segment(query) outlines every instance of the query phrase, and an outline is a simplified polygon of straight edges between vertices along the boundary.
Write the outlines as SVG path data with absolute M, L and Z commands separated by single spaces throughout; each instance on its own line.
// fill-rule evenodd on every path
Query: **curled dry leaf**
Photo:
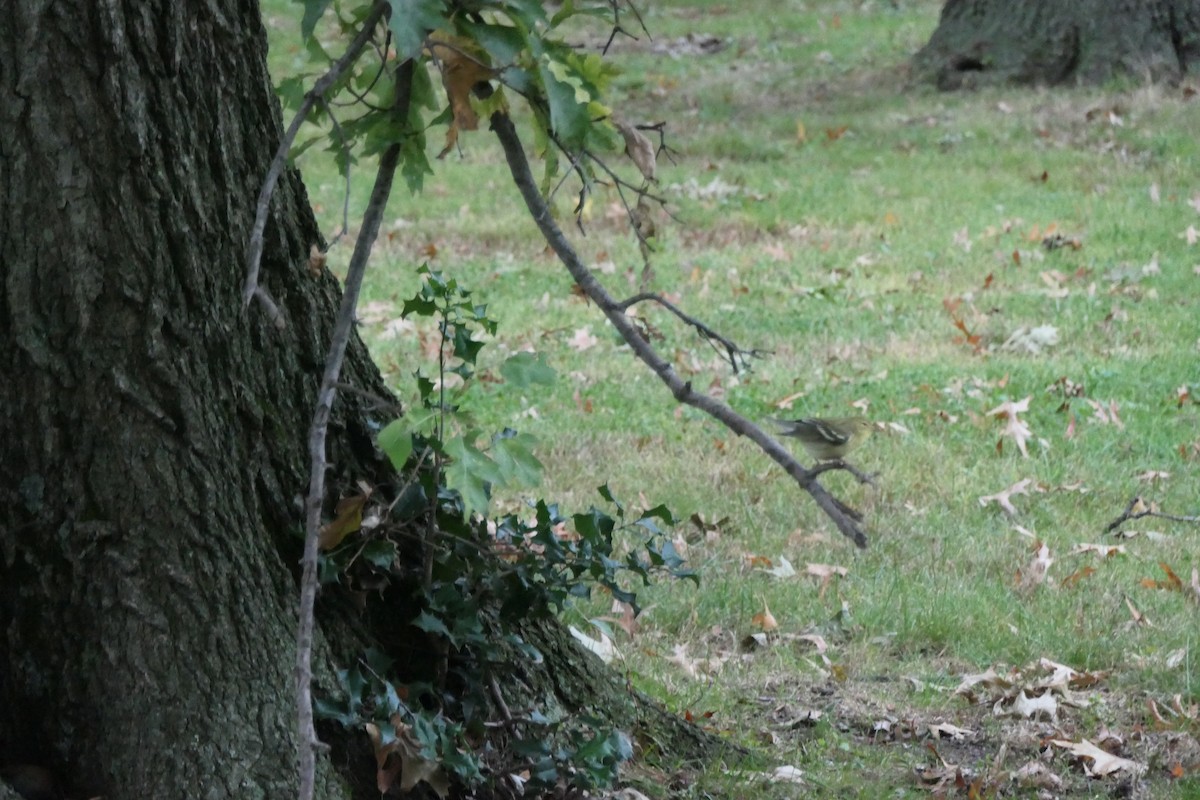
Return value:
M 648 182 L 654 182 L 656 178 L 656 152 L 653 144 L 640 130 L 621 119 L 614 116 L 612 120 L 614 125 L 625 141 L 625 152 L 635 164 Z

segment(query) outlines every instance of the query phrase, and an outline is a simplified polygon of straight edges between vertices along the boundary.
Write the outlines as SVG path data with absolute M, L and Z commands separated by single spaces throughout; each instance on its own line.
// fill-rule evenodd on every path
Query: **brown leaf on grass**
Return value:
M 592 348 L 599 342 L 598 338 L 590 332 L 590 326 L 586 326 L 582 328 L 576 329 L 572 337 L 568 342 L 569 346 L 576 351 L 581 352 Z
M 648 182 L 656 182 L 656 152 L 653 143 L 640 130 L 615 116 L 611 120 L 625 141 L 625 152 L 635 164 Z
M 1030 487 L 1033 483 L 1032 479 L 1026 478 L 993 495 L 980 497 L 979 502 L 982 508 L 993 502 L 998 504 L 1004 512 L 1010 516 L 1016 516 L 1019 512 L 1009 499 L 1014 495 L 1030 495 Z
M 1089 398 L 1084 398 L 1085 402 L 1089 404 L 1092 408 L 1094 413 L 1093 422 L 1103 425 L 1108 424 L 1113 425 L 1119 429 L 1124 429 L 1124 425 L 1118 414 L 1118 406 L 1116 401 L 1110 401 L 1105 404 Z
M 949 723 L 937 723 L 928 726 L 929 734 L 934 738 L 942 738 L 960 741 L 969 736 L 975 736 L 975 731 L 959 727 Z
M 1077 570 L 1066 578 L 1062 580 L 1061 585 L 1065 588 L 1070 588 L 1083 579 L 1095 574 L 1096 568 L 1089 566 L 1084 566 Z
M 954 690 L 954 694 L 963 696 L 971 703 L 978 702 L 976 687 L 1009 689 L 1013 684 L 1008 677 L 999 675 L 993 667 L 989 667 L 985 672 L 976 674 L 967 675 L 962 678 L 958 687 Z
M 823 599 L 828 588 L 834 577 L 844 577 L 848 574 L 848 570 L 843 567 L 831 565 L 812 563 L 806 565 L 805 571 L 807 575 L 815 577 L 819 580 L 819 598 Z
M 1163 570 L 1167 577 L 1163 580 L 1156 580 L 1152 578 L 1143 578 L 1139 583 L 1143 588 L 1154 589 L 1161 589 L 1171 591 L 1183 591 L 1183 582 L 1174 572 L 1168 564 L 1164 562 L 1159 562 L 1159 566 Z
M 1057 721 L 1058 705 L 1058 698 L 1054 693 L 1047 691 L 1040 694 L 1027 694 L 1026 690 L 1022 690 L 1014 697 L 1001 697 L 993 706 L 993 715 L 1003 717 L 1008 716 L 1034 720 L 1039 718 L 1052 722 Z
M 771 612 L 768 605 L 764 602 L 764 611 L 754 615 L 752 619 L 752 624 L 760 628 L 765 632 L 770 632 L 778 629 L 779 625 L 777 621 Z
M 1036 548 L 1034 557 L 1024 570 L 1018 570 L 1015 583 L 1018 590 L 1029 592 L 1046 582 L 1049 568 L 1053 563 L 1048 546 L 1043 543 L 1035 542 Z
M 1168 480 L 1171 476 L 1170 472 L 1158 470 L 1147 470 L 1135 476 L 1135 479 L 1140 482 L 1151 483 Z
M 362 524 L 362 514 L 364 506 L 370 496 L 370 491 L 341 499 L 335 509 L 335 519 L 321 528 L 319 535 L 318 544 L 321 550 L 330 550 L 338 546 L 349 534 L 359 530 Z
M 1059 739 L 1052 739 L 1050 743 L 1066 750 L 1082 761 L 1087 774 L 1096 777 L 1104 777 L 1117 772 L 1125 772 L 1135 774 L 1139 774 L 1145 770 L 1146 766 L 1135 761 L 1119 757 L 1107 752 L 1086 739 L 1076 742 Z
M 1110 545 L 1086 543 L 1079 543 L 1071 550 L 1070 554 L 1075 555 L 1080 554 L 1095 553 L 1105 558 L 1111 557 L 1115 555 L 1124 555 L 1127 548 L 1123 545 Z
M 773 402 L 772 405 L 779 409 L 791 409 L 793 404 L 796 400 L 804 397 L 808 393 L 805 391 L 799 391 L 788 395 Z
M 1017 416 L 1028 411 L 1031 395 L 1020 401 L 1006 401 L 995 408 L 987 412 L 987 416 L 994 416 L 1005 420 L 1005 426 L 1002 432 L 1002 436 L 1008 436 L 1014 440 L 1023 457 L 1028 457 L 1026 442 L 1032 436 L 1032 432 L 1026 423 Z

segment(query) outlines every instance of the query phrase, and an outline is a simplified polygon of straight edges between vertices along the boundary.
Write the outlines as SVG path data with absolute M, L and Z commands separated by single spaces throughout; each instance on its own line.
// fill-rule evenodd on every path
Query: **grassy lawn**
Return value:
M 569 610 L 566 621 L 599 637 L 602 617 L 633 684 L 756 753 L 750 764 L 723 763 L 685 778 L 682 797 L 844 797 L 1200 797 L 1200 596 L 1191 577 L 1200 565 L 1200 524 L 1145 517 L 1105 536 L 1105 528 L 1137 494 L 1166 514 L 1200 514 L 1200 97 L 1186 87 L 1121 86 L 1073 90 L 1007 89 L 948 95 L 908 83 L 906 61 L 935 28 L 939 2 L 689 2 L 662 0 L 642 12 L 653 39 L 619 40 L 611 57 L 623 69 L 612 104 L 628 120 L 665 123 L 676 163 L 659 160 L 660 191 L 675 218 L 659 216 L 651 286 L 737 343 L 766 352 L 749 373 L 734 374 L 713 350 L 659 309 L 642 310 L 680 373 L 748 417 L 866 414 L 884 428 L 855 454 L 855 465 L 878 474 L 874 488 L 832 471 L 822 482 L 865 516 L 872 546 L 859 553 L 762 452 L 674 400 L 576 293 L 525 213 L 490 132 L 465 133 L 418 196 L 395 195 L 366 288 L 363 332 L 401 399 L 415 397 L 412 373 L 438 347 L 432 323 L 398 321 L 400 305 L 418 288 L 417 267 L 426 262 L 470 287 L 500 325 L 481 358 L 484 375 L 464 402 L 483 430 L 512 427 L 537 436 L 547 476 L 538 494 L 577 511 L 595 502 L 602 482 L 635 507 L 665 503 L 685 519 L 676 539 L 702 584 L 660 582 L 640 594 L 647 610 L 629 627 L 603 596 Z M 615 295 L 637 292 L 642 261 L 614 191 L 597 191 L 580 234 L 570 218 L 576 187 L 567 184 L 554 199 L 579 251 Z M 300 163 L 324 231 L 340 226 L 342 182 L 329 154 L 312 149 Z M 517 392 L 496 377 L 499 363 L 522 348 L 542 353 L 559 374 L 555 385 Z M 293 4 L 266 3 L 277 77 L 302 63 Z M 1027 399 L 1027 457 L 992 409 Z M 678 777 L 635 766 L 629 783 L 654 798 Z M 1140 766 L 1077 758 L 1065 744 L 1087 740 Z M 354 175 L 350 213 L 362 209 L 371 179 L 365 164 Z M 764 777 L 782 764 L 801 769 L 803 785 Z M 1016 485 L 1009 514 L 993 497 Z M 330 264 L 346 263 L 350 245 L 338 245 Z M 501 510 L 520 507 L 517 495 L 498 500 Z

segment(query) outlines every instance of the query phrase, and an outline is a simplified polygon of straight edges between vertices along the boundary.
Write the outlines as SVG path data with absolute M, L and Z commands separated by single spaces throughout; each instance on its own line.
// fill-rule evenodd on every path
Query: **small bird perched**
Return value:
M 869 420 L 861 417 L 825 418 L 804 418 L 796 420 L 772 420 L 782 428 L 780 435 L 797 438 L 811 456 L 817 461 L 830 461 L 841 460 L 852 449 L 868 437 L 874 429 L 874 424 Z

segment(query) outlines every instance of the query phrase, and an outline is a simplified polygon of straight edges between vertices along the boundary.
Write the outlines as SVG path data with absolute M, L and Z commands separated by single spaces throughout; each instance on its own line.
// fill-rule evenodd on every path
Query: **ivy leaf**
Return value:
M 522 352 L 514 355 L 505 361 L 500 368 L 500 375 L 515 388 L 525 388 L 533 384 L 552 385 L 556 378 L 556 371 L 546 363 L 543 356 L 527 352 Z
M 406 419 L 396 419 L 382 429 L 377 437 L 378 444 L 388 456 L 394 468 L 399 472 L 403 469 L 413 449 L 413 440 Z
M 388 22 L 400 60 L 417 57 L 429 32 L 441 28 L 445 21 L 440 12 L 443 6 L 441 0 L 390 0 L 391 12 Z

